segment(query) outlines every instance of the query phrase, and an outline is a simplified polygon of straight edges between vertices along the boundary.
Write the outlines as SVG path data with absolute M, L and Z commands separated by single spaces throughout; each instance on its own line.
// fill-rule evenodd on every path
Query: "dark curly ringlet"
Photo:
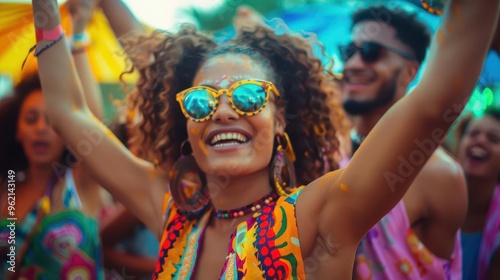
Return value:
M 4 97 L 0 102 L 0 173 L 3 177 L 10 169 L 16 172 L 26 171 L 29 163 L 26 157 L 21 144 L 16 140 L 17 129 L 19 116 L 21 109 L 23 103 L 30 94 L 37 90 L 41 90 L 41 83 L 37 73 L 34 73 L 27 75 L 18 83 L 14 89 L 14 94 Z M 66 149 L 60 162 L 60 163 L 68 167 L 68 165 L 78 161 Z M 68 163 L 65 162 L 65 159 L 70 159 Z
M 187 121 L 175 99 L 177 93 L 192 86 L 193 79 L 203 63 L 209 58 L 230 53 L 238 53 L 248 56 L 262 66 L 270 65 L 270 76 L 280 92 L 283 102 L 277 106 L 284 106 L 286 122 L 294 125 L 286 125 L 286 131 L 289 135 L 297 158 L 295 165 L 298 184 L 307 184 L 328 171 L 336 169 L 338 165 L 332 156 L 339 150 L 339 143 L 335 129 L 342 127 L 344 115 L 339 102 L 331 102 L 331 98 L 334 94 L 332 84 L 334 77 L 330 70 L 324 68 L 320 60 L 313 54 L 310 42 L 299 36 L 287 34 L 277 35 L 271 29 L 261 26 L 241 31 L 238 36 L 220 47 L 209 37 L 197 32 L 195 28 L 186 24 L 176 33 L 157 31 L 149 35 L 135 36 L 122 39 L 125 50 L 135 65 L 127 73 L 138 70 L 139 78 L 136 89 L 128 97 L 130 107 L 138 106 L 144 118 L 140 126 L 140 131 L 145 134 L 143 144 L 153 147 L 159 162 L 174 161 L 180 157 L 181 143 L 187 139 Z

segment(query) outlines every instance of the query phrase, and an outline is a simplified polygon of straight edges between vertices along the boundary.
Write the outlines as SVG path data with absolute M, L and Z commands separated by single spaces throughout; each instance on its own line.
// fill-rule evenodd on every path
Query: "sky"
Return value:
M 177 22 L 188 22 L 195 23 L 192 19 L 183 13 L 182 9 L 192 6 L 209 9 L 223 2 L 222 0 L 123 0 L 125 2 L 139 19 L 147 24 L 160 29 L 170 29 L 175 28 Z
M 189 22 L 196 24 L 192 19 L 182 13 L 182 9 L 191 6 L 207 9 L 215 9 L 222 4 L 225 0 L 123 0 L 140 20 L 151 26 L 162 29 L 171 29 L 175 27 L 177 22 Z M 31 0 L 0 0 L 0 3 L 31 3 Z M 66 0 L 58 0 L 59 4 L 66 2 Z

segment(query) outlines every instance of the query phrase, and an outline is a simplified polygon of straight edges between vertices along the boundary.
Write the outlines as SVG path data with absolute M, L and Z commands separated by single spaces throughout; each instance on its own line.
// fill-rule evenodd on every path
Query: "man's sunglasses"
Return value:
M 226 94 L 233 110 L 242 116 L 253 116 L 259 113 L 264 109 L 268 102 L 271 92 L 275 94 L 276 98 L 280 96 L 275 86 L 270 82 L 259 80 L 243 80 L 235 83 L 229 88 L 217 90 L 213 88 L 205 86 L 197 86 L 189 88 L 177 94 L 176 99 L 180 104 L 182 111 L 186 118 L 196 122 L 203 122 L 211 119 L 218 107 L 219 102 L 219 98 L 222 94 Z
M 365 42 L 358 46 L 351 42 L 350 44 L 344 45 L 339 46 L 339 49 L 342 61 L 345 63 L 357 52 L 359 52 L 363 61 L 368 63 L 372 63 L 377 61 L 381 56 L 384 49 L 392 52 L 397 54 L 406 59 L 410 60 L 417 61 L 416 57 L 413 54 L 375 42 Z

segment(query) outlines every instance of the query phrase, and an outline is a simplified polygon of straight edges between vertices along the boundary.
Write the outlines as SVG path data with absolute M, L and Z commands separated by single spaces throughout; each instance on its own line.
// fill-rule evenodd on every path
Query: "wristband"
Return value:
M 74 34 L 71 39 L 70 45 L 73 52 L 79 52 L 83 50 L 90 45 L 90 39 L 87 33 L 85 31 L 84 33 Z
M 42 40 L 53 41 L 57 40 L 64 32 L 62 27 L 60 24 L 54 28 L 50 30 L 36 29 L 36 41 L 38 42 L 42 41 Z

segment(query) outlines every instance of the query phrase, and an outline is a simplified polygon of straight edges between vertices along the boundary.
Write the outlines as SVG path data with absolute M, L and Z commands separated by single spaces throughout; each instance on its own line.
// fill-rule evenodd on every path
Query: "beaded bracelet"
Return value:
M 83 33 L 75 34 L 72 36 L 70 44 L 72 53 L 74 54 L 79 53 L 85 50 L 90 44 L 90 39 L 87 33 Z
M 38 56 L 46 50 L 62 39 L 64 36 L 64 32 L 60 35 L 54 40 L 49 43 L 41 48 L 42 49 L 36 49 L 34 55 L 35 56 L 37 57 Z
M 37 42 L 44 40 L 50 40 L 52 41 L 40 49 L 36 49 L 36 45 L 35 45 L 29 49 L 28 53 L 23 61 L 21 68 L 22 70 L 29 56 L 29 54 L 35 50 L 34 55 L 36 57 L 59 41 L 64 37 L 64 31 L 60 25 L 57 26 L 57 27 L 51 30 L 46 30 L 36 29 L 35 32 Z

